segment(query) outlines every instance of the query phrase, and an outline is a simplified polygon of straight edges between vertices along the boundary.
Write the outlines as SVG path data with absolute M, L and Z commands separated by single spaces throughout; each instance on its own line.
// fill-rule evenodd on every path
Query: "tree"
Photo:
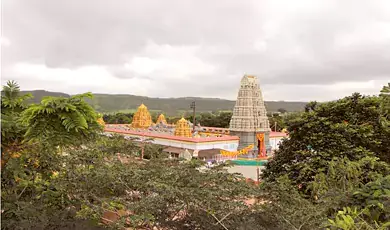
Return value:
M 282 113 L 282 114 L 287 112 L 287 110 L 283 108 L 279 108 L 277 111 L 281 113 Z
M 130 124 L 132 121 L 133 115 L 135 114 L 131 113 L 118 113 L 114 114 L 105 114 L 103 117 L 104 121 L 108 124 Z
M 97 122 L 97 114 L 83 99 L 91 94 L 80 95 L 69 98 L 46 98 L 39 104 L 34 104 L 28 107 L 22 104 L 28 96 L 16 96 L 20 89 L 15 82 L 4 87 L 5 94 L 2 100 L 2 125 L 7 128 L 2 130 L 2 152 L 12 156 L 2 166 L 2 221 L 2 227 L 6 229 L 32 229 L 38 227 L 50 226 L 54 223 L 64 223 L 68 220 L 73 219 L 71 213 L 67 209 L 70 202 L 63 198 L 66 196 L 54 182 L 56 176 L 68 166 L 64 164 L 64 160 L 72 149 L 80 148 L 82 144 L 96 137 L 101 128 Z M 55 225 L 54 229 L 58 229 L 59 225 Z
M 327 226 L 333 229 L 388 229 L 390 225 L 390 175 L 385 177 L 381 177 L 374 181 L 368 183 L 361 188 L 354 192 L 352 200 L 353 200 L 352 207 L 345 207 L 341 210 L 331 219 L 330 218 Z
M 278 114 L 274 114 L 270 117 L 268 117 L 271 130 L 273 131 L 280 132 L 284 129 L 286 128 L 286 122 L 284 118 Z
M 85 219 L 94 226 L 106 221 L 102 218 L 109 211 L 127 211 L 121 220 L 106 223 L 112 227 L 133 226 L 165 226 L 171 229 L 194 229 L 198 228 L 219 229 L 224 225 L 233 226 L 237 223 L 235 214 L 239 214 L 246 209 L 243 200 L 252 190 L 239 175 L 231 174 L 221 167 L 206 171 L 202 169 L 203 163 L 197 161 L 185 162 L 161 158 L 162 147 L 146 146 L 145 154 L 150 160 L 139 161 L 136 157 L 140 149 L 132 142 L 121 136 L 110 136 L 98 135 L 101 129 L 97 121 L 97 113 L 83 100 L 91 94 L 84 94 L 67 98 L 44 98 L 41 103 L 32 105 L 21 111 L 21 119 L 17 120 L 18 125 L 25 125 L 18 145 L 27 147 L 18 150 L 19 156 L 10 159 L 6 166 L 2 168 L 2 228 L 7 229 L 31 229 L 38 228 L 53 229 L 68 228 L 74 224 L 87 230 L 86 222 L 78 222 L 80 218 Z
M 6 110 L 6 111 L 10 110 L 15 111 L 19 111 L 19 112 L 25 108 L 26 108 L 26 100 L 32 98 L 32 94 L 28 94 L 20 95 L 20 88 L 18 84 L 16 82 L 11 80 L 7 82 L 5 86 L 3 86 L 1 101 L 1 104 L 2 110 Z
M 112 210 L 119 213 L 123 213 L 122 218 L 109 224 L 124 227 L 138 227 L 151 228 L 156 227 L 172 229 L 221 229 L 221 224 L 227 226 L 234 224 L 233 218 L 245 208 L 242 198 L 250 193 L 250 188 L 239 176 L 229 173 L 221 168 L 204 171 L 199 171 L 200 162 L 194 161 L 186 163 L 175 160 L 154 159 L 142 164 L 132 164 L 124 165 L 113 162 L 113 165 L 101 165 L 83 173 L 67 179 L 73 185 L 82 178 L 86 178 L 87 183 L 79 189 L 86 192 L 86 196 L 94 199 L 84 200 L 83 209 L 79 212 L 85 219 L 95 215 L 98 222 L 104 214 L 104 209 Z M 222 224 L 217 222 L 224 217 Z M 77 190 L 73 187 L 72 192 Z
M 50 143 L 56 146 L 69 145 L 67 144 L 74 145 L 94 137 L 101 128 L 98 122 L 98 115 L 90 105 L 83 100 L 86 98 L 92 98 L 92 93 L 87 93 L 69 97 L 71 98 L 53 97 L 45 97 L 40 104 L 34 104 L 32 105 L 22 113 L 23 124 L 28 127 L 25 136 L 26 140 L 32 142 Z
M 383 118 L 381 121 L 384 126 L 390 126 L 389 122 L 390 120 L 390 83 L 388 83 L 388 85 L 383 87 L 380 94 L 381 102 L 381 110 L 383 117 Z
M 20 88 L 18 84 L 13 81 L 8 81 L 6 85 L 3 88 L 1 100 L 1 166 L 4 166 L 10 157 L 16 156 L 18 151 L 22 148 L 21 143 L 23 139 L 23 136 L 26 130 L 26 126 L 22 125 L 20 121 L 21 112 L 27 107 L 26 100 L 32 97 L 30 94 L 20 95 Z
M 388 121 L 387 115 L 384 111 L 385 97 L 381 96 L 364 97 L 359 94 L 354 95 L 336 101 L 320 104 L 315 102 L 309 103 L 306 107 L 305 112 L 287 121 L 289 139 L 283 141 L 275 156 L 267 165 L 262 175 L 266 185 L 271 185 L 277 190 L 282 187 L 281 178 L 286 177 L 292 184 L 291 192 L 297 189 L 300 197 L 312 203 L 317 211 L 321 209 L 314 222 L 326 218 L 323 227 L 350 229 L 384 229 L 387 224 L 389 210 L 386 208 L 390 195 L 387 191 L 387 180 L 385 176 L 390 174 L 389 157 L 389 127 L 385 125 Z M 279 207 L 288 207 L 288 202 L 280 200 L 273 203 Z M 298 229 L 294 223 L 295 219 L 287 218 L 285 219 Z M 295 207 L 296 212 L 300 212 L 300 207 Z M 287 211 L 282 209 L 278 213 Z M 364 194 L 362 198 L 359 194 Z
M 196 123 L 200 123 L 202 126 L 209 127 L 213 127 L 228 128 L 229 126 L 232 114 L 231 112 L 220 112 L 210 113 L 206 112 L 208 113 L 200 113 L 200 114 L 196 116 Z M 191 116 L 186 117 L 186 119 L 192 122 L 193 118 L 192 114 Z
M 379 122 L 382 117 L 379 107 L 381 100 L 377 97 L 365 97 L 355 93 L 354 95 L 337 101 L 320 104 L 320 105 L 313 103 L 308 106 L 307 111 L 300 116 L 288 122 L 289 139 L 284 141 L 275 155 L 274 159 L 270 161 L 263 175 L 267 179 L 273 180 L 282 175 L 286 174 L 298 184 L 311 181 L 318 172 L 326 171 L 327 163 L 335 157 L 346 157 L 352 161 L 357 160 L 366 156 L 376 156 L 385 161 L 389 162 L 389 144 L 390 137 L 387 128 L 381 126 Z

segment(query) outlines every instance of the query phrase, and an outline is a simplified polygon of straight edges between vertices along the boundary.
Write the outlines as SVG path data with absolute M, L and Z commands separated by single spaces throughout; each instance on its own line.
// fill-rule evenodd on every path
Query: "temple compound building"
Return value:
M 166 147 L 164 151 L 171 154 L 171 156 L 188 158 L 188 156 L 197 157 L 204 159 L 209 159 L 214 155 L 218 155 L 221 150 L 233 151 L 237 150 L 239 138 L 235 136 L 220 134 L 211 135 L 199 132 L 203 127 L 196 127 L 196 132 L 192 134 L 192 123 L 183 118 L 183 117 L 174 124 L 167 124 L 164 114 L 160 114 L 155 124 L 153 122 L 151 116 L 147 108 L 144 104 L 141 104 L 134 115 L 133 120 L 131 124 L 105 124 L 105 134 L 115 133 L 123 135 L 127 138 L 135 138 L 140 141 L 147 139 L 153 139 L 152 143 L 164 146 Z
M 239 148 L 243 148 L 254 143 L 254 151 L 258 151 L 259 155 L 265 156 L 266 152 L 266 146 L 270 146 L 269 141 L 270 128 L 266 110 L 257 77 L 253 76 L 244 75 L 241 82 L 236 102 L 231 120 L 229 129 L 231 134 L 240 137 Z
M 248 156 L 261 157 L 265 157 L 267 152 L 271 149 L 277 149 L 280 141 L 288 134 L 277 132 L 271 132 L 266 110 L 259 85 L 258 80 L 255 76 L 248 76 L 246 75 L 242 78 L 235 107 L 234 107 L 229 129 L 224 128 L 206 127 L 197 124 L 193 130 L 193 124 L 182 117 L 176 124 L 168 124 L 163 114 L 159 115 L 155 124 L 152 120 L 152 117 L 145 105 L 141 104 L 134 115 L 133 120 L 131 124 L 104 124 L 101 119 L 98 122 L 105 126 L 105 134 L 115 133 L 123 135 L 127 138 L 137 139 L 140 141 L 147 139 L 153 139 L 152 143 L 161 145 L 167 147 L 163 150 L 175 157 L 198 157 L 202 159 L 211 159 L 214 157 L 223 156 L 223 151 L 233 153 L 250 147 L 250 151 L 244 153 Z

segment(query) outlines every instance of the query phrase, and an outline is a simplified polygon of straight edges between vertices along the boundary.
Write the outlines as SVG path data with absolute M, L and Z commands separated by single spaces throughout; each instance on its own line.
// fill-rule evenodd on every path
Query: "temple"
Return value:
M 160 114 L 156 122 L 156 124 L 167 124 L 167 122 L 165 116 L 162 114 Z
M 152 124 L 152 121 L 151 116 L 146 106 L 142 103 L 138 108 L 136 112 L 133 117 L 133 122 L 132 120 L 131 126 L 134 128 L 140 128 L 145 129 L 149 128 Z
M 183 116 L 176 124 L 174 134 L 175 136 L 188 137 L 192 137 L 191 129 L 189 124 L 185 118 L 184 120 Z
M 102 116 L 99 114 L 99 119 L 98 117 L 97 121 L 99 124 L 100 125 L 103 127 L 105 126 L 105 123 Z
M 255 147 L 253 151 L 257 151 L 258 155 L 266 157 L 266 146 L 269 146 L 269 140 L 270 128 L 266 110 L 257 77 L 253 76 L 244 75 L 241 82 L 236 102 L 231 120 L 229 129 L 231 135 L 235 135 L 240 138 L 239 147 L 240 149 L 253 144 Z
M 238 156 L 250 158 L 265 157 L 269 151 L 277 149 L 280 142 L 288 134 L 279 132 L 271 132 L 263 99 L 258 80 L 255 76 L 251 76 L 245 75 L 241 81 L 236 103 L 234 107 L 232 116 L 229 128 L 204 127 L 199 124 L 194 127 L 192 123 L 188 121 L 183 117 L 174 124 L 168 124 L 163 113 L 158 116 L 156 123 L 153 123 L 152 119 L 147 107 L 143 104 L 140 105 L 135 113 L 131 124 L 105 124 L 105 134 L 116 133 L 121 134 L 127 137 L 139 139 L 151 138 L 153 143 L 165 146 L 164 151 L 175 157 L 186 156 L 183 158 L 188 158 L 188 156 L 197 157 L 203 159 L 212 159 L 229 156 L 237 157 Z

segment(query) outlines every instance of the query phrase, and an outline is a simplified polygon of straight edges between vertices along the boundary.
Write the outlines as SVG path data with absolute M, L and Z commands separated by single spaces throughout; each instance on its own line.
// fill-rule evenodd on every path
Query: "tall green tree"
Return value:
M 46 98 L 39 104 L 34 104 L 27 107 L 24 102 L 29 96 L 18 96 L 19 86 L 14 82 L 10 82 L 4 87 L 2 99 L 2 143 L 2 154 L 7 153 L 13 157 L 8 158 L 6 164 L 2 162 L 2 176 L 1 180 L 2 188 L 1 194 L 2 202 L 2 229 L 27 229 L 42 228 L 42 226 L 50 226 L 51 222 L 62 222 L 72 217 L 71 213 L 64 211 L 69 205 L 66 196 L 54 182 L 55 175 L 62 173 L 66 167 L 64 161 L 72 149 L 80 148 L 80 144 L 93 140 L 101 129 L 97 122 L 97 115 L 94 111 L 83 99 L 91 94 L 74 96 L 70 98 Z
M 390 120 L 390 83 L 388 83 L 388 85 L 383 87 L 380 94 L 381 102 L 382 115 L 383 114 L 382 124 L 386 126 L 390 126 L 389 122 Z
M 2 91 L 1 102 L 1 161 L 3 167 L 7 160 L 23 148 L 23 146 L 21 145 L 26 128 L 20 121 L 21 112 L 28 107 L 27 106 L 26 100 L 32 97 L 30 94 L 21 95 L 19 85 L 14 81 L 8 81 L 3 87 Z
M 27 107 L 26 100 L 32 98 L 32 94 L 27 94 L 21 95 L 20 92 L 20 87 L 17 83 L 17 82 L 10 80 L 3 87 L 2 91 L 1 104 L 2 110 L 6 110 L 6 111 L 10 110 L 15 111 L 20 111 Z
M 288 122 L 289 139 L 284 141 L 275 155 L 274 159 L 270 161 L 263 175 L 267 179 L 273 180 L 282 175 L 286 174 L 298 184 L 312 181 L 316 174 L 327 170 L 327 163 L 335 157 L 345 157 L 351 160 L 358 160 L 367 156 L 375 156 L 386 162 L 390 162 L 389 154 L 390 149 L 388 128 L 381 125 L 380 121 L 384 118 L 380 110 L 381 100 L 379 97 L 368 97 L 357 94 L 332 102 L 324 103 L 319 105 L 314 103 L 309 104 L 306 111 L 300 116 Z
M 103 117 L 104 121 L 108 124 L 130 124 L 132 121 L 133 115 L 135 114 L 131 113 L 117 113 L 113 114 L 105 114 Z
M 34 104 L 32 105 L 22 113 L 23 124 L 28 127 L 25 136 L 26 141 L 34 142 L 49 143 L 57 146 L 68 145 L 75 145 L 94 137 L 101 128 L 97 121 L 99 117 L 95 110 L 85 101 L 85 98 L 92 98 L 92 93 L 85 93 L 68 98 L 58 97 L 45 97 L 40 104 Z

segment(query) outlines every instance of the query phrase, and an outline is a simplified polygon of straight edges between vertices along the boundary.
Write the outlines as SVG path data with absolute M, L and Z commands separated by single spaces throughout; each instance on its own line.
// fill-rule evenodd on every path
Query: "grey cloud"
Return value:
M 139 78 L 152 80 L 151 96 L 211 96 L 232 97 L 244 72 L 258 75 L 262 85 L 294 84 L 327 85 L 343 81 L 361 81 L 390 79 L 390 48 L 390 39 L 381 43 L 369 40 L 362 43 L 338 48 L 337 43 L 341 36 L 354 33 L 369 22 L 390 23 L 390 13 L 382 6 L 374 2 L 358 1 L 328 1 L 330 6 L 319 9 L 287 12 L 282 10 L 290 7 L 288 1 L 280 3 L 280 10 L 269 10 L 269 4 L 276 1 L 255 0 L 241 1 L 200 1 L 192 0 L 172 1 L 147 0 L 141 1 L 115 0 L 70 0 L 66 1 L 54 0 L 9 0 L 3 2 L 3 35 L 10 40 L 11 46 L 3 48 L 3 67 L 9 67 L 18 62 L 43 63 L 48 67 L 76 68 L 82 66 L 97 65 L 105 66 L 117 79 L 128 79 Z M 216 70 L 213 74 L 187 76 L 182 79 L 171 79 L 162 72 L 152 73 L 157 76 L 139 75 L 121 67 L 133 57 L 147 54 L 144 47 L 151 41 L 159 45 L 184 46 L 200 46 L 196 56 L 206 63 L 215 66 Z M 255 42 L 264 42 L 264 49 L 255 50 Z
M 237 13 L 244 16 L 241 20 L 250 19 L 246 15 L 250 10 L 245 3 L 238 7 L 227 2 L 225 7 L 221 7 L 217 4 L 200 4 L 196 1 L 126 1 L 122 0 L 116 1 L 86 0 L 54 1 L 39 0 L 23 1 L 16 0 L 4 3 L 4 35 L 17 42 L 20 47 L 14 47 L 8 52 L 21 52 L 30 59 L 42 56 L 49 67 L 61 67 L 94 64 L 113 64 L 123 62 L 124 58 L 135 55 L 142 50 L 148 40 L 152 40 L 158 44 L 167 44 L 178 45 L 197 44 L 203 41 L 217 43 L 234 37 L 241 24 L 234 20 L 239 20 Z M 231 13 L 233 17 L 218 29 L 221 21 L 220 16 L 224 19 Z
M 141 76 L 138 76 L 131 71 L 130 71 L 125 68 L 121 66 L 111 66 L 113 67 L 109 67 L 108 70 L 114 77 L 121 79 L 127 79 L 140 78 Z M 150 79 L 150 78 L 146 76 L 142 76 L 142 79 L 143 78 Z

